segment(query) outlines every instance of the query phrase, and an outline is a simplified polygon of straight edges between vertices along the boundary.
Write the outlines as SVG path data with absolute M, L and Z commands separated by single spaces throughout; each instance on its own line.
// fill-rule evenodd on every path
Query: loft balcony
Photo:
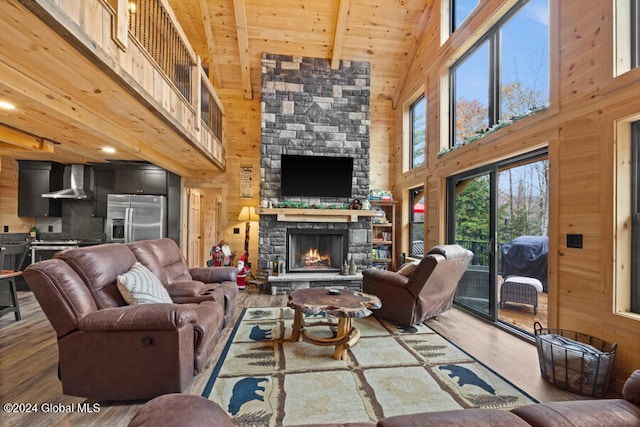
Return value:
M 9 0 L 0 6 L 0 23 L 6 30 L 0 36 L 4 56 L 0 60 L 0 94 L 18 105 L 16 110 L 0 119 L 0 137 L 7 154 L 16 158 L 49 159 L 71 163 L 101 162 L 109 160 L 146 160 L 186 177 L 201 172 L 220 172 L 226 169 L 223 137 L 224 109 L 198 57 L 194 52 L 167 2 L 163 0 L 89 0 L 78 2 L 43 0 Z M 116 149 L 116 154 L 104 154 L 98 149 L 108 145 Z

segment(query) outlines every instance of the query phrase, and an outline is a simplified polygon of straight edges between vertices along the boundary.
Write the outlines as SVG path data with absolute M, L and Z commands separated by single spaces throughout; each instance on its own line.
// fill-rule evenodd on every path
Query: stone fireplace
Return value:
M 268 201 L 275 207 L 296 205 L 307 209 L 268 209 L 260 214 L 259 243 L 260 247 L 258 263 L 260 268 L 268 269 L 269 263 L 279 258 L 286 261 L 287 276 L 306 275 L 315 270 L 338 275 L 341 265 L 348 258 L 353 257 L 358 271 L 371 266 L 371 216 L 344 217 L 323 215 L 323 211 L 347 206 L 352 200 L 367 198 L 370 186 L 369 132 L 370 120 L 370 65 L 366 62 L 343 61 L 337 70 L 330 69 L 330 60 L 269 54 L 263 54 L 262 61 L 261 138 L 260 199 Z M 297 197 L 283 198 L 280 193 L 280 167 L 283 154 L 291 155 L 349 157 L 353 158 L 352 197 Z M 316 242 L 321 253 L 325 248 L 329 253 L 330 267 L 322 254 L 308 253 L 311 242 Z M 310 264 L 303 267 L 299 266 L 301 254 L 293 255 L 292 249 L 299 250 Z M 337 241 L 329 243 L 329 236 Z

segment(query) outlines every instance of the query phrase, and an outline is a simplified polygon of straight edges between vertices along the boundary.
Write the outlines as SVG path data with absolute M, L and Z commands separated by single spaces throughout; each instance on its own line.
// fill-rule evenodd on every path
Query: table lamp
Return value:
M 246 221 L 245 237 L 244 248 L 244 252 L 246 253 L 246 257 L 245 264 L 249 267 L 249 250 L 250 228 L 250 222 L 259 220 L 259 215 L 255 211 L 255 207 L 251 206 L 243 206 L 238 216 L 238 220 Z

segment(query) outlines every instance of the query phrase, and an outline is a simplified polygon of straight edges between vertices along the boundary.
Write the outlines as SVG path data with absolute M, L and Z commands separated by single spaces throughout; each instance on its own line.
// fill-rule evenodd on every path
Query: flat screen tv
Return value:
M 281 196 L 286 197 L 290 196 L 305 197 L 343 197 L 350 198 L 352 193 L 353 158 L 347 157 L 285 155 L 281 156 Z

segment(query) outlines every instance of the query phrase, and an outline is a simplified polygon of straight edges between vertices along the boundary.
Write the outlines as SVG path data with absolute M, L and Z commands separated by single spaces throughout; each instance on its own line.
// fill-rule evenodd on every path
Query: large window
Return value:
M 420 187 L 409 190 L 409 210 L 410 214 L 409 223 L 409 245 L 408 252 L 410 257 L 418 258 L 422 258 L 424 254 L 424 214 L 425 210 L 424 201 L 424 187 Z
M 450 24 L 451 32 L 454 32 L 460 25 L 470 14 L 477 6 L 479 2 L 478 0 L 450 0 L 450 16 L 451 20 Z
M 411 104 L 410 109 L 411 134 L 410 168 L 412 169 L 419 166 L 424 165 L 425 161 L 426 120 L 426 101 L 423 95 L 417 100 Z
M 635 122 L 632 127 L 632 181 L 631 185 L 632 191 L 632 261 L 631 266 L 632 270 L 631 303 L 631 310 L 636 313 L 640 313 L 640 122 Z
M 548 62 L 549 53 L 548 42 L 548 0 L 531 0 L 523 2 L 513 9 L 488 32 L 471 50 L 452 66 L 450 71 L 451 91 L 451 147 L 458 146 L 475 139 L 498 125 L 503 125 L 534 113 L 547 106 L 549 81 Z
M 455 107 L 454 118 L 455 139 L 452 146 L 462 145 L 466 139 L 489 126 L 489 118 L 488 111 L 490 103 L 489 98 L 489 49 L 490 45 L 489 41 L 484 41 L 457 65 L 454 71 L 454 84 L 452 92 Z

